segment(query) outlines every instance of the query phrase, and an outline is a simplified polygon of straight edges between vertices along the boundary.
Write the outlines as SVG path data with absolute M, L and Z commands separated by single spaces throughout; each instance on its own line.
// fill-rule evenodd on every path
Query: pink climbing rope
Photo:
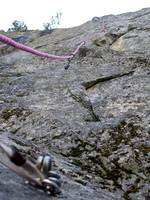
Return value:
M 4 35 L 0 34 L 0 41 L 14 47 L 23 51 L 24 51 L 34 54 L 34 55 L 42 57 L 51 59 L 52 60 L 59 60 L 72 59 L 75 55 L 76 54 L 77 54 L 81 46 L 85 44 L 85 41 L 81 42 L 77 47 L 74 52 L 73 52 L 69 55 L 64 55 L 58 56 L 60 55 L 55 55 L 43 52 L 27 46 L 17 42 L 10 38 Z

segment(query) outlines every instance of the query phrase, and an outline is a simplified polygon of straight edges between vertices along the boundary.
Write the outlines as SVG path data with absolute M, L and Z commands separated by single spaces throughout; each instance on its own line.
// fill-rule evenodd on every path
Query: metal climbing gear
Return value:
M 61 183 L 61 177 L 55 172 L 51 171 L 52 165 L 52 158 L 49 154 L 41 155 L 36 159 L 38 160 L 32 159 L 32 158 L 25 155 L 22 155 L 17 148 L 13 146 L 9 146 L 6 144 L 0 141 L 0 162 L 7 167 L 15 172 L 20 176 L 26 179 L 28 183 L 35 187 L 36 187 L 43 190 L 48 194 L 54 195 L 61 194 L 61 189 L 60 191 Z

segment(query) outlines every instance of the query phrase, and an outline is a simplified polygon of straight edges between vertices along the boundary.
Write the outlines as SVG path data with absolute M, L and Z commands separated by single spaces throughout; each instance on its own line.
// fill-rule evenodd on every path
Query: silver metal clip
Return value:
M 52 160 L 51 156 L 46 154 L 44 155 L 39 156 L 37 160 L 35 160 L 27 156 L 22 155 L 18 150 L 17 148 L 13 146 L 9 146 L 6 144 L 0 141 L 0 162 L 7 167 L 15 172 L 20 176 L 26 179 L 30 185 L 31 184 L 33 186 L 43 190 L 47 193 L 49 194 L 56 195 L 61 193 L 60 186 L 61 188 L 61 176 L 56 173 L 52 171 L 51 170 L 52 164 Z

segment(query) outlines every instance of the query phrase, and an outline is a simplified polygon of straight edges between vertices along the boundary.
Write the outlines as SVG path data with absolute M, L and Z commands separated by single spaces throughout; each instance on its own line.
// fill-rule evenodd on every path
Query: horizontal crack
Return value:
M 0 77 L 18 77 L 25 76 L 25 74 L 19 73 L 20 72 L 16 73 L 11 72 L 13 73 L 10 72 L 8 73 L 0 73 Z
M 119 74 L 121 73 L 109 76 L 102 77 L 95 80 L 93 80 L 86 82 L 82 83 L 82 84 L 85 88 L 87 90 L 96 85 L 100 83 L 101 83 L 112 80 L 113 79 L 119 78 L 124 76 L 131 75 L 135 72 L 133 71 L 129 71 L 131 72 L 127 72 L 122 74 Z

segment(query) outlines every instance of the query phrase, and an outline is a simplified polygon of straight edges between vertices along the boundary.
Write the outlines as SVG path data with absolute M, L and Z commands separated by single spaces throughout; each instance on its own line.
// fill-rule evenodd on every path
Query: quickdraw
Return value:
M 0 162 L 7 167 L 15 172 L 20 176 L 26 179 L 28 183 L 35 187 L 36 187 L 43 190 L 48 194 L 55 195 L 61 194 L 61 190 L 60 189 L 62 180 L 61 179 L 60 175 L 55 172 L 51 171 L 52 165 L 52 159 L 50 155 L 40 155 L 36 160 L 29 157 L 21 154 L 16 147 L 12 146 L 8 146 L 8 145 L 2 142 L 0 142 Z

